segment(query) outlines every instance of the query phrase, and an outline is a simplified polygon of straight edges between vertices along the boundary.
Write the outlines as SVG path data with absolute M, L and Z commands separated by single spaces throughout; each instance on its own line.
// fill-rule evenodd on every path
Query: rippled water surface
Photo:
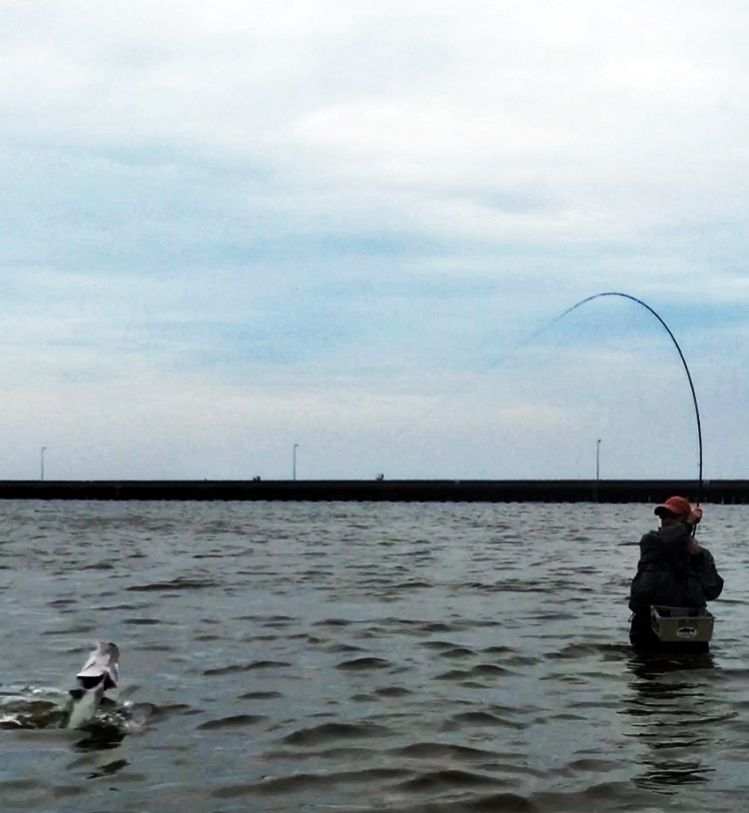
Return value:
M 718 620 L 709 656 L 640 660 L 628 649 L 626 599 L 640 535 L 656 523 L 646 505 L 2 502 L 0 506 L 0 600 L 3 644 L 0 665 L 0 809 L 11 811 L 159 811 L 345 810 L 452 811 L 739 811 L 749 797 L 749 701 L 747 549 L 748 506 L 707 506 L 701 541 L 712 550 L 727 584 L 722 599 L 711 606 Z M 95 639 L 115 640 L 121 648 L 120 709 L 83 731 L 60 730 L 55 715 Z

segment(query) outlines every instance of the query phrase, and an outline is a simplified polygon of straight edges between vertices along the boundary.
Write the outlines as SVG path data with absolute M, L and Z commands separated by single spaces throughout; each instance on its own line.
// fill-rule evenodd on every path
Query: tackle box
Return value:
M 652 629 L 661 641 L 668 642 L 709 642 L 712 637 L 714 622 L 714 617 L 706 608 L 678 607 L 659 605 L 651 605 L 651 612 Z

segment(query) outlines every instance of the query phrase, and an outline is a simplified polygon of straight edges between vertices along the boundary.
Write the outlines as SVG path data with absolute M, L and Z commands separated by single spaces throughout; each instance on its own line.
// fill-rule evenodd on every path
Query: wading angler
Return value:
M 702 509 L 691 505 L 685 497 L 673 496 L 655 507 L 654 512 L 660 519 L 660 528 L 644 535 L 640 541 L 640 555 L 636 574 L 631 583 L 629 605 L 633 612 L 630 629 L 630 641 L 639 652 L 672 649 L 707 650 L 712 629 L 712 618 L 705 610 L 707 602 L 718 597 L 723 589 L 723 580 L 718 573 L 711 553 L 696 541 L 695 530 L 702 517 Z

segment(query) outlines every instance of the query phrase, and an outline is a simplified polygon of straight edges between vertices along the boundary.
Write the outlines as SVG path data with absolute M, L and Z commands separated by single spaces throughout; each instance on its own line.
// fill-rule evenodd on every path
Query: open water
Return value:
M 656 525 L 651 506 L 581 504 L 169 503 L 2 502 L 0 506 L 0 609 L 2 616 L 0 678 L 0 811 L 37 813 L 295 811 L 705 811 L 742 811 L 749 805 L 749 608 L 747 506 L 707 506 L 701 539 L 713 552 L 726 584 L 723 598 L 710 606 L 718 618 L 710 655 L 642 660 L 628 649 L 626 599 L 641 533 Z M 114 640 L 121 649 L 120 708 L 81 731 L 60 730 L 58 709 L 95 639 Z

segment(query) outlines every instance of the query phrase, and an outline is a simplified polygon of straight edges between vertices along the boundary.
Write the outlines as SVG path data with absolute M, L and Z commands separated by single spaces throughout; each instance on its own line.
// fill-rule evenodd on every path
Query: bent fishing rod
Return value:
M 634 296 L 622 292 L 611 291 L 594 294 L 583 299 L 566 310 L 552 321 L 547 327 L 557 322 L 581 306 L 596 299 L 604 297 L 621 297 L 639 304 L 655 317 L 668 334 L 677 351 L 686 374 L 690 389 L 694 408 L 697 428 L 699 460 L 699 468 L 697 498 L 697 506 L 701 503 L 703 488 L 703 447 L 700 414 L 695 390 L 691 374 L 684 355 L 675 336 L 665 321 L 650 305 Z
M 537 329 L 516 345 L 515 349 L 532 341 L 562 319 L 583 305 L 594 300 L 605 297 L 619 297 L 632 301 L 644 308 L 655 317 L 663 328 L 668 334 L 676 349 L 686 374 L 690 389 L 693 403 L 697 427 L 699 458 L 699 468 L 697 498 L 697 505 L 701 503 L 703 488 L 703 448 L 701 423 L 696 394 L 691 374 L 684 355 L 675 336 L 663 318 L 649 304 L 634 296 L 626 293 L 615 291 L 607 291 L 588 296 L 573 305 L 554 318 Z M 462 385 L 456 389 L 454 393 L 443 398 L 435 405 L 425 411 L 419 420 L 438 409 L 440 405 L 464 389 L 466 385 Z M 409 430 L 418 421 L 414 420 L 392 436 L 391 442 Z M 494 366 L 499 361 L 495 360 L 490 366 Z

